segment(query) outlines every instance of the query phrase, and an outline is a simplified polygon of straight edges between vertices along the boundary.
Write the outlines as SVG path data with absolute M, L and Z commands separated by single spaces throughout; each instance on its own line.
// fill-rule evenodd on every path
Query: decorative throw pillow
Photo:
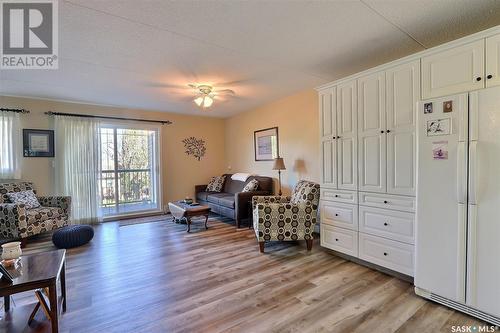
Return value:
M 259 184 L 258 180 L 254 179 L 252 180 L 246 184 L 242 191 L 243 192 L 249 192 L 256 191 L 258 188 Z
M 225 178 L 224 174 L 223 176 L 218 176 L 212 177 L 212 178 L 207 186 L 206 191 L 209 192 L 221 192 L 224 184 Z
M 40 204 L 33 191 L 34 190 L 26 190 L 28 191 L 12 192 L 6 194 L 11 202 L 17 204 L 24 204 L 26 209 L 29 209 L 36 208 L 40 207 Z

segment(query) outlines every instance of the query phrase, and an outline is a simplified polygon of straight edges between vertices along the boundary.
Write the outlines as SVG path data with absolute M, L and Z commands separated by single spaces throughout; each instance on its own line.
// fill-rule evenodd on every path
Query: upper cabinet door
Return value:
M 420 64 L 418 60 L 413 62 L 394 67 L 386 71 L 387 113 L 387 193 L 406 195 L 415 195 L 416 183 L 416 115 L 417 101 L 419 100 L 420 84 Z
M 498 35 L 487 38 L 486 39 L 486 86 L 489 87 L 500 85 L 500 34 Z
M 337 85 L 337 150 L 338 188 L 348 190 L 357 190 L 357 101 L 356 80 Z
M 321 131 L 321 135 L 322 139 L 333 139 L 333 136 L 336 136 L 336 97 L 336 86 L 322 91 L 319 94 L 320 121 Z
M 380 72 L 358 79 L 358 127 L 359 149 L 359 191 L 386 192 L 386 138 L 385 131 L 386 127 L 385 72 Z
M 435 97 L 449 95 L 472 90 L 483 88 L 485 80 L 484 75 L 484 40 L 479 40 L 468 44 L 453 48 L 428 56 L 422 58 L 422 99 L 427 99 Z

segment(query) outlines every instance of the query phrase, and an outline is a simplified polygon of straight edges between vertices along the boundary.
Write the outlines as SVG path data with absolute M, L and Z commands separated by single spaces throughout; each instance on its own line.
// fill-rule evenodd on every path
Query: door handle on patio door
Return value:
M 477 203 L 477 167 L 478 169 L 477 160 L 477 141 L 471 141 L 469 147 L 469 204 L 476 205 Z
M 457 151 L 457 199 L 458 203 L 465 204 L 467 199 L 466 188 L 467 183 L 466 178 L 467 180 L 466 173 L 466 148 L 467 142 L 458 142 Z

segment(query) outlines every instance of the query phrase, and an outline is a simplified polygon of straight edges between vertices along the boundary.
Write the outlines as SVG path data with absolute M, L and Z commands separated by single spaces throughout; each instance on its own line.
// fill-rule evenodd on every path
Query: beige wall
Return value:
M 277 171 L 272 170 L 273 161 L 254 161 L 254 148 L 253 137 L 254 131 L 271 127 L 279 126 L 279 148 L 280 154 L 284 159 L 287 170 L 282 173 L 283 192 L 288 194 L 299 179 L 306 179 L 319 182 L 319 125 L 317 92 L 311 89 L 287 97 L 250 111 L 226 119 L 226 170 L 233 172 L 250 172 L 255 174 L 271 176 L 277 178 Z
M 1 107 L 24 108 L 30 110 L 30 114 L 22 115 L 22 128 L 43 129 L 52 129 L 52 124 L 51 118 L 43 113 L 47 111 L 118 116 L 164 120 L 174 121 L 172 125 L 164 125 L 162 129 L 161 156 L 162 154 L 163 204 L 172 200 L 194 195 L 194 184 L 206 184 L 211 176 L 225 172 L 224 129 L 224 120 L 216 118 L 192 116 L 160 112 L 116 108 L 83 104 L 0 96 L 0 103 Z M 53 194 L 53 158 L 22 158 L 22 176 L 23 180 L 33 181 L 40 194 Z M 197 161 L 194 157 L 185 155 L 182 140 L 190 135 L 206 140 L 207 152 L 202 161 Z

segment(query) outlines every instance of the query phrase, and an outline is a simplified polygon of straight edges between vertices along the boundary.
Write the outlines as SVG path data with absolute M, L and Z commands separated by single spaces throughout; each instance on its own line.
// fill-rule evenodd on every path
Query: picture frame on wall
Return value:
M 29 129 L 23 129 L 23 157 L 55 157 L 54 142 L 54 130 Z
M 254 131 L 254 143 L 255 161 L 271 161 L 279 156 L 279 145 L 278 126 L 270 128 Z

